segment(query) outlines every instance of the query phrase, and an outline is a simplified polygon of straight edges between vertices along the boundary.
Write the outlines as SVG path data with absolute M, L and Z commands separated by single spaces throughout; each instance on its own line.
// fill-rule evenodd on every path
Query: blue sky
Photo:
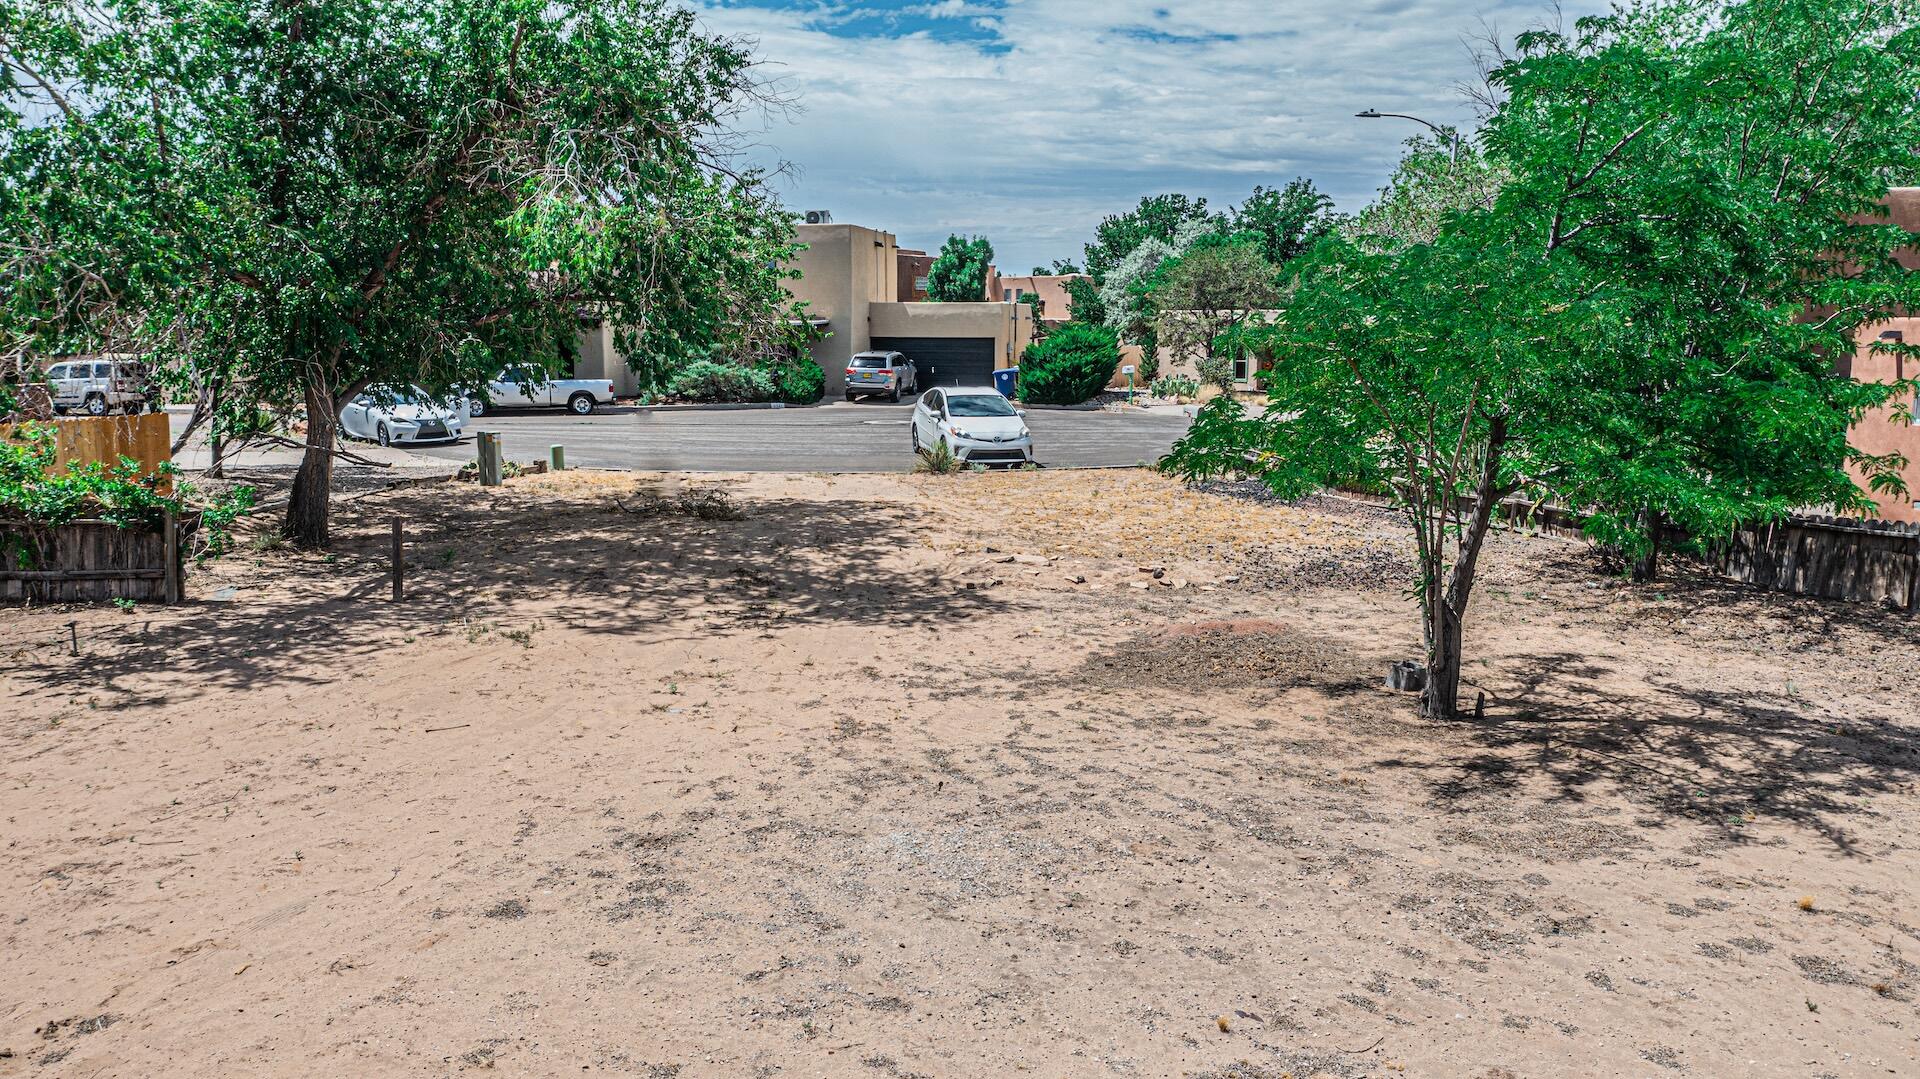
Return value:
M 1542 22 L 1548 7 L 1539 0 L 1228 0 L 1195 5 L 1159 0 L 933 0 L 839 3 L 814 0 L 691 0 L 712 31 L 755 39 L 765 72 L 798 106 L 753 124 L 757 160 L 794 166 L 780 188 L 791 208 L 832 210 L 835 219 L 893 231 L 904 246 L 934 248 L 951 232 L 984 234 L 993 242 L 1003 271 L 1022 272 L 1060 256 L 1076 259 L 1100 216 L 1129 207 L 1143 194 L 1178 190 L 1225 206 L 1254 188 L 1308 175 L 1346 210 L 1364 205 L 1390 172 L 1403 139 L 1423 129 L 1404 121 L 1355 119 L 1353 113 L 1370 108 L 1416 114 L 1441 123 L 1468 123 L 1471 113 L 1455 87 L 1475 74 L 1463 39 L 1489 24 L 1507 36 Z M 1569 17 L 1595 9 L 1593 0 L 1565 4 Z

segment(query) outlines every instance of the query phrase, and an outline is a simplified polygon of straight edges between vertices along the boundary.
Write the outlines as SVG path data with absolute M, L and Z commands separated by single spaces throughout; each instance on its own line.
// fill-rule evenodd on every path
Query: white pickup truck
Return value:
M 598 405 L 612 403 L 614 394 L 613 382 L 602 379 L 551 379 L 545 372 L 533 367 L 514 367 L 503 370 L 476 393 L 468 395 L 469 416 L 478 417 L 495 408 L 564 407 L 574 414 L 582 416 L 591 414 Z

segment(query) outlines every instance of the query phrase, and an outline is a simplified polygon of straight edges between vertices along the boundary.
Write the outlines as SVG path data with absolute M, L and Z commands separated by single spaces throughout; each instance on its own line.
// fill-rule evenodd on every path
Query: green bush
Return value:
M 1082 403 L 1101 392 L 1110 383 L 1119 361 L 1117 337 L 1113 330 L 1084 323 L 1067 323 L 1028 347 L 1021 362 L 1019 376 L 1019 398 L 1029 403 L 1069 405 Z
M 825 376 L 819 365 L 808 357 L 800 356 L 769 363 L 762 368 L 770 377 L 773 389 L 772 399 L 790 404 L 809 405 L 818 402 L 824 394 Z
M 56 526 L 84 517 L 98 518 L 123 529 L 158 529 L 169 510 L 178 516 L 200 513 L 197 556 L 217 555 L 227 548 L 230 524 L 254 505 L 255 489 L 244 485 L 218 497 L 200 500 L 194 487 L 176 479 L 171 491 L 161 491 L 161 480 L 177 476 L 171 463 L 162 464 L 158 474 L 144 474 L 138 461 L 125 457 L 112 464 L 92 463 L 56 472 L 56 434 L 51 424 L 29 423 L 16 426 L 10 437 L 0 440 L 0 517 L 42 526 Z
M 923 452 L 913 469 L 917 473 L 950 474 L 959 470 L 961 463 L 944 439 L 935 442 L 931 448 Z
M 767 371 L 731 363 L 699 359 L 674 374 L 666 386 L 670 396 L 693 402 L 763 402 L 775 399 L 775 383 Z

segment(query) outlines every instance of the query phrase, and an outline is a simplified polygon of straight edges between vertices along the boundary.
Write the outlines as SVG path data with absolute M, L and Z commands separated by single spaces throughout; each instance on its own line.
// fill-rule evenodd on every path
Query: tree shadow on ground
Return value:
M 1489 702 L 1486 719 L 1466 721 L 1450 729 L 1451 745 L 1436 762 L 1388 761 L 1386 766 L 1426 770 L 1436 802 L 1464 809 L 1486 798 L 1528 797 L 1545 782 L 1549 802 L 1574 803 L 1620 794 L 1662 822 L 1689 821 L 1710 824 L 1736 840 L 1751 819 L 1785 821 L 1817 832 L 1843 853 L 1858 853 L 1845 819 L 1872 812 L 1871 796 L 1901 790 L 1920 778 L 1920 730 L 1890 706 L 1881 713 L 1833 717 L 1793 692 L 1726 685 L 1707 687 L 1649 680 L 1644 693 L 1630 697 L 1608 692 L 1595 683 L 1614 672 L 1594 657 L 1558 652 L 1506 661 L 1502 673 L 1518 680 L 1517 689 Z
M 953 623 L 1008 607 L 985 593 L 904 568 L 890 555 L 918 546 L 910 507 L 880 502 L 761 499 L 739 503 L 740 520 L 704 519 L 685 507 L 637 496 L 632 487 L 570 498 L 508 488 L 496 493 L 461 484 L 436 484 L 343 503 L 336 512 L 333 549 L 324 555 L 244 546 L 230 555 L 228 570 L 212 580 L 196 574 L 193 602 L 144 620 L 103 611 L 84 612 L 82 655 L 65 655 L 66 622 L 47 623 L 49 640 L 0 654 L 0 670 L 22 685 L 76 693 L 103 692 L 116 704 L 181 703 L 211 689 L 257 689 L 277 683 L 329 684 L 350 679 L 360 664 L 412 635 L 466 633 L 470 638 L 530 619 L 640 646 L 674 640 L 697 643 L 806 625 L 843 624 L 904 628 Z M 406 599 L 390 600 L 390 521 L 406 522 Z M 239 587 L 232 602 L 216 602 L 221 576 Z

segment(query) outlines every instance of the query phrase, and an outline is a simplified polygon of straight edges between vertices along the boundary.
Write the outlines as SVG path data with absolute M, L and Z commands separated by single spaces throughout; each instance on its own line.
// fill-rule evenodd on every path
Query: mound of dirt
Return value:
M 1107 688 L 1162 688 L 1184 690 L 1256 686 L 1272 688 L 1310 687 L 1345 693 L 1379 686 L 1383 677 L 1381 660 L 1356 654 L 1349 646 L 1293 630 L 1284 624 L 1260 620 L 1171 624 L 1143 634 L 1115 649 L 1090 655 L 1075 674 L 1081 683 Z

